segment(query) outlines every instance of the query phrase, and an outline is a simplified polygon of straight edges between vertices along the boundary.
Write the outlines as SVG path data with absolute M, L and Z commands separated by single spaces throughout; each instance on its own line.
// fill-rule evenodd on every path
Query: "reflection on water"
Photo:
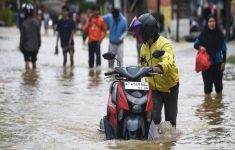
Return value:
M 225 148 L 224 145 L 234 145 L 233 138 L 234 140 L 234 129 L 233 125 L 229 125 L 231 121 L 231 117 L 230 114 L 232 114 L 232 111 L 226 111 L 229 109 L 225 102 L 224 103 L 224 98 L 220 98 L 214 97 L 216 98 L 211 98 L 205 99 L 201 105 L 199 105 L 196 111 L 196 115 L 200 118 L 205 120 L 209 124 L 208 129 L 199 140 L 203 145 L 207 145 L 211 149 L 229 149 L 233 150 L 235 148 L 233 147 L 229 147 Z M 224 125 L 228 123 L 228 126 Z M 222 147 L 224 148 L 219 148 Z
M 202 119 L 207 119 L 209 125 L 218 125 L 222 123 L 224 119 L 223 117 L 225 108 L 224 109 L 224 104 L 222 98 L 223 97 L 218 97 L 214 98 L 210 97 L 211 98 L 205 98 L 202 104 L 200 105 L 199 106 L 196 112 L 196 116 L 197 115 Z
M 181 134 L 180 131 L 175 129 L 170 123 L 171 122 L 161 122 L 159 126 L 159 130 L 161 130 L 160 135 L 159 137 L 153 140 L 127 140 L 129 141 L 123 140 L 115 140 L 116 145 L 108 145 L 108 148 L 110 149 L 114 149 L 133 150 L 141 149 L 146 150 L 154 150 L 173 149 L 176 145 L 177 141 L 180 137 Z
M 176 144 L 176 142 L 163 142 L 158 140 L 150 141 L 145 140 L 145 141 L 134 140 L 130 140 L 128 141 L 116 141 L 116 145 L 115 146 L 113 145 L 109 145 L 108 147 L 109 149 L 113 149 L 130 150 L 139 150 L 137 149 L 142 150 L 166 150 L 164 149 L 168 150 L 172 149 Z
M 36 85 L 38 84 L 39 72 L 35 69 L 30 70 L 32 69 L 28 70 L 25 70 L 27 71 L 23 72 L 22 76 L 23 80 L 23 84 L 28 85 L 33 85 L 31 86 Z
M 32 69 L 33 70 L 29 69 L 31 70 L 26 70 L 26 71 L 22 73 L 22 81 L 20 85 L 19 94 L 18 93 L 19 97 L 19 100 L 34 100 L 38 98 L 38 95 L 37 95 L 39 91 L 37 90 L 39 90 L 40 80 L 40 74 L 38 70 Z
M 109 146 L 110 149 L 115 149 L 134 150 L 139 149 L 148 150 L 152 150 L 173 149 L 176 145 L 177 141 L 180 137 L 181 134 L 180 131 L 175 129 L 170 123 L 171 122 L 161 122 L 159 126 L 158 124 L 160 136 L 157 138 L 153 140 L 130 140 L 126 141 L 122 140 L 117 140 L 116 142 L 116 146 Z
M 54 43 L 49 41 L 55 41 L 55 36 L 42 37 L 42 41 L 43 45 L 38 56 L 39 58 L 37 70 L 24 70 L 24 63 L 22 55 L 18 50 L 19 35 L 15 34 L 18 30 L 10 33 L 8 29 L 3 32 L 0 31 L 0 40 L 1 45 L 0 52 L 0 140 L 0 149 L 83 149 L 87 149 L 98 150 L 103 149 L 142 149 L 146 150 L 151 149 L 155 150 L 159 149 L 163 150 L 168 149 L 180 150 L 195 149 L 229 149 L 233 150 L 235 145 L 235 116 L 235 105 L 234 101 L 235 97 L 235 69 L 228 65 L 225 71 L 224 90 L 225 96 L 221 99 L 215 99 L 205 100 L 202 98 L 203 86 L 201 75 L 195 73 L 193 69 L 195 57 L 191 51 L 178 51 L 175 56 L 178 63 L 181 76 L 181 83 L 179 97 L 179 111 L 177 119 L 177 128 L 176 133 L 168 132 L 161 134 L 159 139 L 151 141 L 130 140 L 130 141 L 119 140 L 105 141 L 104 134 L 100 134 L 97 130 L 100 118 L 105 115 L 110 83 L 103 79 L 103 73 L 107 70 L 89 70 L 87 64 L 87 46 L 83 46 L 79 36 L 74 37 L 77 43 L 75 49 L 80 49 L 82 50 L 75 54 L 76 63 L 74 67 L 61 67 L 62 57 L 55 57 L 49 49 L 54 49 Z M 132 65 L 136 63 L 136 53 L 134 43 L 134 39 L 127 38 L 125 44 L 125 64 Z M 106 50 L 109 42 L 107 37 L 102 44 Z M 1 36 L 10 38 L 8 40 L 1 38 Z M 101 68 L 108 66 L 104 62 Z M 132 44 L 134 49 L 130 50 Z
M 57 89 L 58 88 L 57 92 L 59 91 L 64 94 L 69 95 L 73 94 L 73 90 L 72 89 L 75 83 L 74 82 L 74 76 L 75 78 L 74 72 L 75 68 L 74 67 L 66 66 L 58 69 L 59 74 L 60 75 L 56 76 L 55 80 L 57 80 L 59 84 L 56 88 L 55 86 L 54 89 Z
M 100 85 L 102 80 L 100 76 L 101 74 L 101 70 L 99 69 L 93 70 L 95 69 L 90 69 L 88 73 L 89 78 L 88 79 L 88 89 L 96 88 L 96 87 Z
M 235 80 L 235 66 L 234 65 L 230 65 L 226 67 L 224 74 L 224 79 L 227 80 Z
M 74 67 L 63 67 L 63 73 L 62 77 L 65 79 L 72 79 L 74 76 Z

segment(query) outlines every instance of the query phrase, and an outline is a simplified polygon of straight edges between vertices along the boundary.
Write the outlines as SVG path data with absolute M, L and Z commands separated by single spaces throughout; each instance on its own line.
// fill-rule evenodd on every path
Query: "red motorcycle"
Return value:
M 106 116 L 101 119 L 100 124 L 100 130 L 104 130 L 107 139 L 144 139 L 148 137 L 149 129 L 150 124 L 152 120 L 152 112 L 153 108 L 152 97 L 152 91 L 147 82 L 141 82 L 141 78 L 157 75 L 152 71 L 152 67 L 147 66 L 145 67 L 132 66 L 126 67 L 121 67 L 119 66 L 114 68 L 114 71 L 103 74 L 108 77 L 114 77 L 116 80 L 112 82 L 110 86 L 108 102 L 107 107 L 107 112 Z M 115 55 L 109 52 L 102 55 L 107 60 L 115 59 Z M 164 51 L 156 51 L 152 54 L 154 58 L 160 58 L 164 53 Z M 149 59 L 145 62 L 148 63 Z

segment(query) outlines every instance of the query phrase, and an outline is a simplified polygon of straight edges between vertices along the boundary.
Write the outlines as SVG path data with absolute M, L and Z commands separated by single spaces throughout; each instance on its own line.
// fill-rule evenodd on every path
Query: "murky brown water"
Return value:
M 34 70 L 24 71 L 23 55 L 17 50 L 19 37 L 17 29 L 12 28 L 8 29 L 4 28 L 0 28 L 0 115 L 0 149 L 131 149 L 180 149 L 229 149 L 233 150 L 235 147 L 235 116 L 235 82 L 234 67 L 229 65 L 227 69 L 224 82 L 224 95 L 222 99 L 213 99 L 205 100 L 203 94 L 203 86 L 201 75 L 194 72 L 194 57 L 195 53 L 192 48 L 185 48 L 188 44 L 175 45 L 176 53 L 176 61 L 179 67 L 181 80 L 180 81 L 179 110 L 176 131 L 168 131 L 161 135 L 159 139 L 152 141 L 126 141 L 118 140 L 106 141 L 103 134 L 98 132 L 99 122 L 100 118 L 105 115 L 109 84 L 104 79 L 103 73 L 107 70 L 107 62 L 103 59 L 101 71 L 97 70 L 89 71 L 87 59 L 87 47 L 81 44 L 81 37 L 76 37 L 76 44 L 75 67 L 62 67 L 62 56 L 60 52 L 59 56 L 53 56 L 55 40 L 55 37 L 51 35 L 48 37 L 43 36 L 41 49 L 38 58 L 38 69 Z M 125 65 L 134 65 L 136 61 L 135 41 L 128 37 L 125 44 Z M 102 53 L 107 52 L 107 39 L 102 45 Z

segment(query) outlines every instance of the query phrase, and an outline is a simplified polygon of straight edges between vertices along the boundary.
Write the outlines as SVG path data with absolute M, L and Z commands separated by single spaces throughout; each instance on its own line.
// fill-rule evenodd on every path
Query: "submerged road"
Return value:
M 106 141 L 104 135 L 98 132 L 100 118 L 105 115 L 109 86 L 109 82 L 104 79 L 103 73 L 108 70 L 106 60 L 102 59 L 102 65 L 100 70 L 88 70 L 88 54 L 87 45 L 83 45 L 80 35 L 75 37 L 75 67 L 62 67 L 62 54 L 60 49 L 59 57 L 54 55 L 54 50 L 56 38 L 52 33 L 46 36 L 42 33 L 42 45 L 38 57 L 38 68 L 34 70 L 25 71 L 24 66 L 23 56 L 18 49 L 19 37 L 19 33 L 17 29 L 13 27 L 11 28 L 0 28 L 0 149 L 98 149 L 128 149 L 132 150 L 137 149 L 172 149 L 179 150 L 198 149 L 202 150 L 207 149 L 229 149 L 233 150 L 235 147 L 235 100 L 235 79 L 234 75 L 235 71 L 234 66 L 227 64 L 224 79 L 224 95 L 222 99 L 215 99 L 205 100 L 203 93 L 203 85 L 201 75 L 194 72 L 195 54 L 192 43 L 173 43 L 175 54 L 176 62 L 179 68 L 180 74 L 179 108 L 177 122 L 177 131 L 167 130 L 157 139 L 153 141 L 128 141 L 116 140 Z M 125 54 L 124 63 L 126 66 L 131 65 L 136 65 L 137 59 L 137 55 L 135 47 L 135 40 L 128 36 L 125 41 Z M 105 39 L 102 44 L 102 53 L 106 52 L 108 47 L 108 39 Z

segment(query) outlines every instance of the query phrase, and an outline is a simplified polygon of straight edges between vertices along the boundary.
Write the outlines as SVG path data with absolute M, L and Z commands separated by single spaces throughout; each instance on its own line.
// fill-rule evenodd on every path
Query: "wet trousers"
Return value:
M 22 52 L 24 56 L 24 60 L 27 61 L 32 61 L 30 62 L 35 63 L 37 61 L 37 57 L 38 51 L 24 51 Z
M 165 115 L 165 121 L 169 121 L 172 125 L 176 127 L 176 121 L 178 109 L 178 98 L 179 88 L 179 84 L 178 84 L 170 89 L 171 91 L 170 93 L 166 92 L 161 92 L 157 90 L 152 91 L 153 109 L 153 120 L 155 124 L 160 124 L 161 120 L 161 113 L 163 105 L 164 105 Z
M 212 65 L 209 69 L 202 71 L 202 75 L 204 84 L 204 92 L 207 94 L 211 93 L 213 90 L 213 85 L 214 83 L 216 93 L 218 93 L 222 92 L 223 88 L 222 79 L 223 81 L 223 73 L 220 68 L 221 66 L 221 64 L 214 64 L 216 65 Z
M 94 61 L 96 55 L 96 66 L 100 66 L 101 64 L 101 56 L 100 52 L 101 54 L 100 47 L 100 43 L 96 41 L 92 42 L 89 42 L 88 46 L 89 52 L 89 58 L 88 62 L 89 64 L 89 68 L 93 68 L 94 66 Z
M 119 44 L 120 45 L 110 43 L 109 46 L 109 52 L 111 52 L 116 55 L 117 59 L 120 63 L 121 66 L 123 66 L 123 52 L 124 54 L 123 50 L 124 46 L 123 43 Z M 108 63 L 110 68 L 114 67 L 114 60 L 110 60 Z

